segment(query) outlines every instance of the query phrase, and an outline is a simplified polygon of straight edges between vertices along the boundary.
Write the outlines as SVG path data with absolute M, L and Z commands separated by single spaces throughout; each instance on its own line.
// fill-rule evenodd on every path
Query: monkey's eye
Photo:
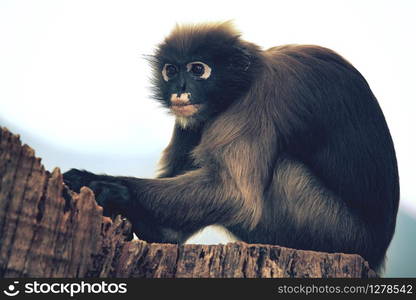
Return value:
M 175 66 L 173 65 L 167 65 L 166 68 L 166 74 L 170 77 L 174 76 L 177 72 L 177 70 Z
M 171 64 L 165 64 L 162 71 L 162 75 L 165 81 L 167 81 L 178 73 L 178 70 L 176 66 Z
M 193 63 L 190 71 L 190 72 L 194 74 L 194 75 L 199 77 L 200 76 L 204 73 L 204 66 L 202 64 L 196 63 L 194 65 Z
M 206 64 L 202 62 L 192 62 L 188 64 L 187 65 L 187 71 L 191 73 L 194 76 L 201 79 L 208 79 L 211 74 L 211 68 Z

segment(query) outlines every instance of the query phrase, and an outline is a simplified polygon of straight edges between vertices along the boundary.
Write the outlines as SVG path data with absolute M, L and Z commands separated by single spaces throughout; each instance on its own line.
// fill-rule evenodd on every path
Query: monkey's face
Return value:
M 152 62 L 154 71 L 154 89 L 156 98 L 175 115 L 180 124 L 184 127 L 209 120 L 225 110 L 248 90 L 252 79 L 251 63 L 249 53 L 245 46 L 233 32 L 217 31 L 205 32 L 201 29 L 195 31 L 188 28 L 178 29 L 159 46 Z
M 162 68 L 161 73 L 162 78 L 166 82 L 165 87 L 167 93 L 166 97 L 167 103 L 172 113 L 180 119 L 189 118 L 195 118 L 203 112 L 208 110 L 207 104 L 210 102 L 206 98 L 210 84 L 204 83 L 212 76 L 212 68 L 207 64 L 201 61 L 193 61 L 195 62 L 181 63 L 165 63 Z

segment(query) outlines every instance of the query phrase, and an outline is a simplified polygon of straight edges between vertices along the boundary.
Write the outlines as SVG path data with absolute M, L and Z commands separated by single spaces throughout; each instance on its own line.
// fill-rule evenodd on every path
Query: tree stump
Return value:
M 202 277 L 228 278 L 314 277 L 352 277 L 357 278 L 372 277 L 376 275 L 369 267 L 368 263 L 358 255 L 297 250 L 273 245 L 249 244 L 241 242 L 229 243 L 225 245 L 183 245 L 150 243 L 140 240 L 126 241 L 131 226 L 129 222 L 119 216 L 114 221 L 102 215 L 102 208 L 96 204 L 93 192 L 86 187 L 82 188 L 79 194 L 70 190 L 64 185 L 62 175 L 58 167 L 50 173 L 42 166 L 41 161 L 30 147 L 22 144 L 18 135 L 14 135 L 5 128 L 0 128 L 0 277 L 65 277 L 69 278 L 90 277 L 134 277 L 157 278 Z

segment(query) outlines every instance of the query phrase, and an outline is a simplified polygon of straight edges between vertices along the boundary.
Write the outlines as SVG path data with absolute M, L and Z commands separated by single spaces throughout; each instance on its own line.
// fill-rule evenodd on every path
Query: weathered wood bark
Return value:
M 255 244 L 251 245 L 240 242 L 223 245 L 194 245 L 150 244 L 140 240 L 125 241 L 131 226 L 127 221 L 118 217 L 114 221 L 102 215 L 102 208 L 96 204 L 92 190 L 83 187 L 78 195 L 64 186 L 61 171 L 57 168 L 51 173 L 45 170 L 40 159 L 35 157 L 34 152 L 29 146 L 21 144 L 19 136 L 11 134 L 6 128 L 0 128 L 0 277 L 163 277 L 372 277 L 376 274 L 369 268 L 367 263 L 359 255 L 335 254 L 297 250 L 276 246 Z

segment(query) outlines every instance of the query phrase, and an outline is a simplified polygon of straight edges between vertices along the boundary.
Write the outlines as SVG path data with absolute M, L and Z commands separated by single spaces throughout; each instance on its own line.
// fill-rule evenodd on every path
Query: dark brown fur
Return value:
M 179 27 L 160 45 L 153 63 L 155 74 L 155 96 L 169 108 L 169 103 L 166 99 L 170 91 L 160 77 L 161 66 L 167 61 L 184 61 L 199 52 L 203 56 L 221 54 L 211 61 L 222 61 L 217 68 L 214 90 L 227 96 L 214 103 L 188 129 L 176 124 L 171 142 L 163 154 L 160 179 L 144 179 L 102 176 L 84 172 L 78 178 L 82 184 L 91 185 L 91 181 L 116 183 L 127 189 L 129 199 L 114 204 L 132 220 L 139 237 L 152 241 L 182 242 L 193 233 L 207 225 L 222 224 L 238 237 L 247 242 L 277 244 L 288 247 L 333 252 L 358 253 L 368 260 L 373 268 L 380 268 L 394 232 L 399 196 L 398 174 L 394 148 L 383 114 L 366 81 L 354 67 L 333 51 L 318 46 L 292 45 L 277 47 L 264 51 L 257 46 L 242 40 L 229 23 L 211 25 Z M 221 66 L 226 66 L 233 71 L 221 73 Z M 70 182 L 75 180 L 71 173 L 65 177 Z

